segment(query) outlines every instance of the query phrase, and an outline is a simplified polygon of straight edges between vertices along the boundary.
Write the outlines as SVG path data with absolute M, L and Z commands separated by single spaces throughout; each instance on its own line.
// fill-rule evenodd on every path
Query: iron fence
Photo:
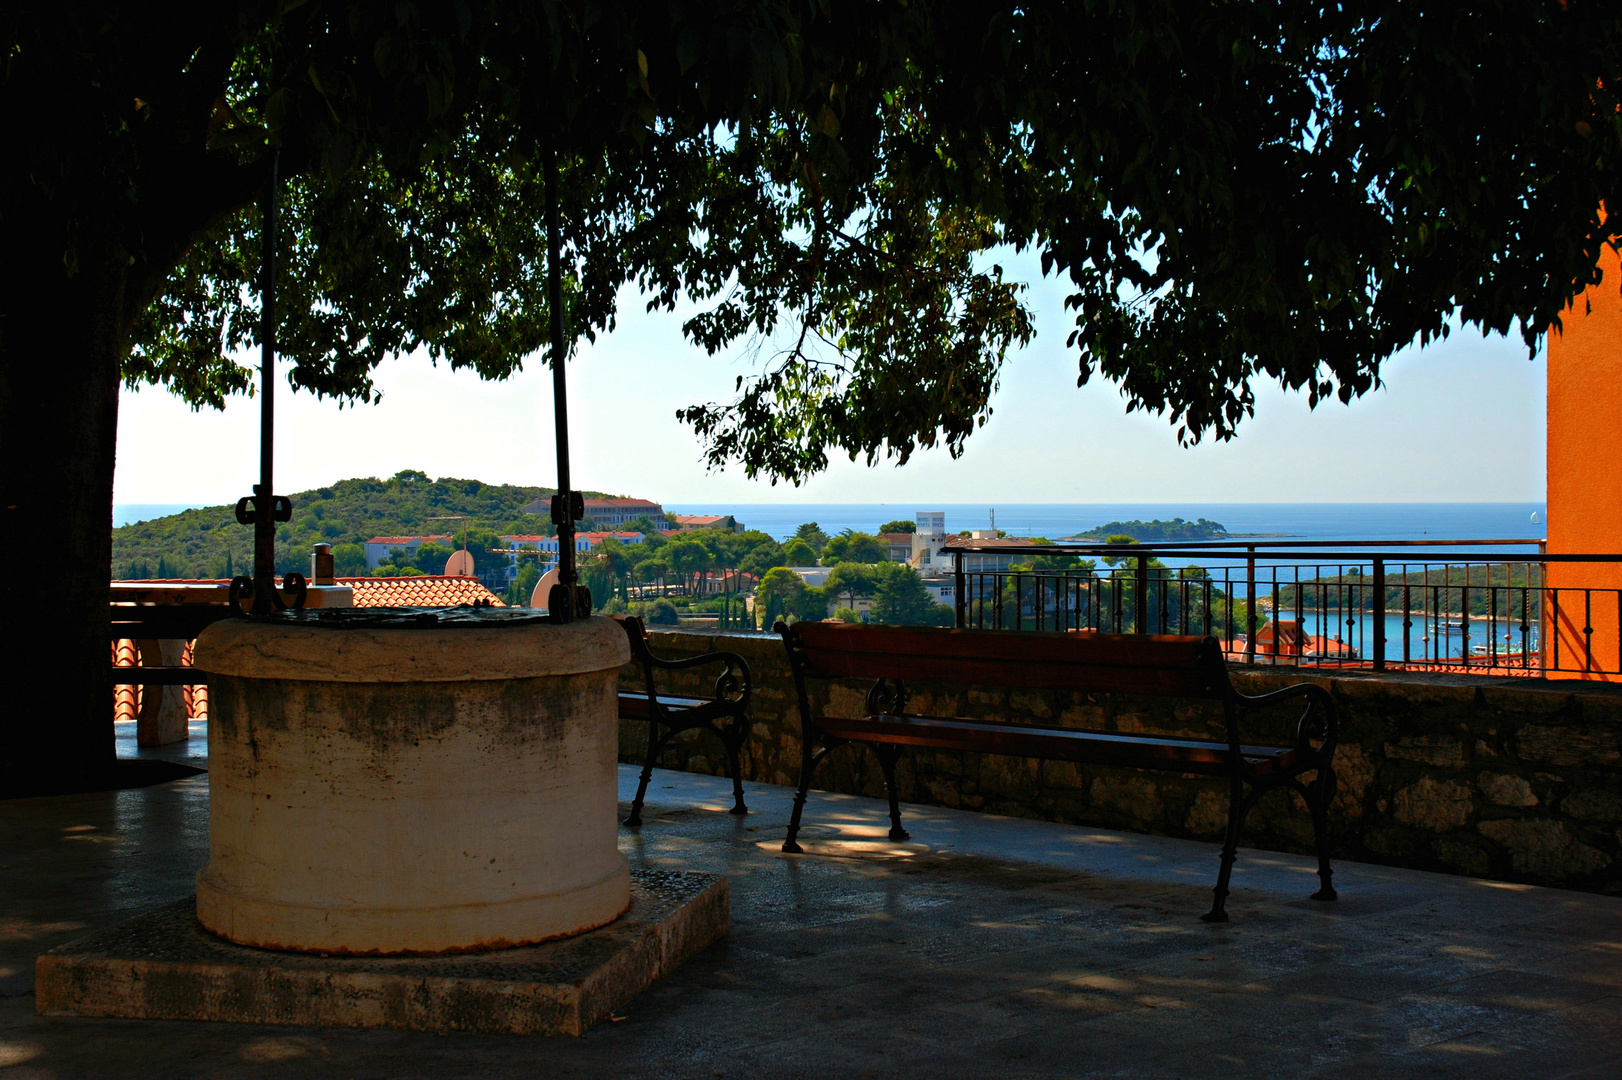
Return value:
M 1622 555 L 1549 555 L 1539 539 L 1465 541 L 1188 543 L 1173 545 L 1063 544 L 1013 550 L 1003 546 L 953 546 L 956 623 L 959 627 L 1213 636 L 1237 662 L 1317 667 L 1473 671 L 1492 674 L 1543 675 L 1552 672 L 1622 675 Z

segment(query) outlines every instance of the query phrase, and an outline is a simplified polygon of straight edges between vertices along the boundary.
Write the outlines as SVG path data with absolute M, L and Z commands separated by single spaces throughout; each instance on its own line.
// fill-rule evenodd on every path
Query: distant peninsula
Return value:
M 1167 521 L 1159 519 L 1148 521 L 1135 520 L 1110 522 L 1067 538 L 1071 540 L 1104 541 L 1113 536 L 1128 536 L 1141 543 L 1158 543 L 1200 541 L 1228 539 L 1231 535 L 1223 524 L 1202 518 L 1192 522 L 1179 517 Z

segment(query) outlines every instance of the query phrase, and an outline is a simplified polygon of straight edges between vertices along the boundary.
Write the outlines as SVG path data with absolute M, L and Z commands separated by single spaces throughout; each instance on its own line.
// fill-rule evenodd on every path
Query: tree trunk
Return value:
M 37 220 L 22 243 L 9 244 L 0 335 L 0 543 L 0 555 L 11 574 L 8 610 L 0 623 L 0 639 L 13 672 L 0 708 L 0 796 L 98 789 L 111 783 L 115 756 L 108 619 L 113 484 L 120 366 L 127 339 L 123 297 L 129 258 L 114 238 L 119 229 L 79 222 L 79 245 L 64 256 L 61 229 Z

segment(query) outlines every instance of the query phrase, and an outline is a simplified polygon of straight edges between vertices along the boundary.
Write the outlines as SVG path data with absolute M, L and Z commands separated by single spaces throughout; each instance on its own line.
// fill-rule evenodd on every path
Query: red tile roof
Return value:
M 402 577 L 349 577 L 336 579 L 336 584 L 351 587 L 354 607 L 397 606 L 448 607 L 469 604 L 482 600 L 494 606 L 505 606 L 503 602 L 475 577 L 406 576 Z
M 976 539 L 971 537 L 953 536 L 948 538 L 943 546 L 945 548 L 972 547 L 997 548 L 1027 548 L 1035 545 L 1033 539 L 1018 537 L 1007 537 L 991 539 Z
M 584 504 L 587 508 L 598 507 L 637 507 L 658 508 L 659 504 L 645 499 L 623 498 L 610 498 L 606 499 L 585 499 Z

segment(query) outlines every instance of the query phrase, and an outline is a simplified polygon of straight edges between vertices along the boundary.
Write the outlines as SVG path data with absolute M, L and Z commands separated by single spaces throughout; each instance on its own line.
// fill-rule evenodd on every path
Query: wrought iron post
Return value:
M 1386 619 L 1386 596 L 1385 563 L 1383 558 L 1376 556 L 1373 560 L 1373 586 L 1374 590 L 1372 615 L 1373 631 L 1372 637 L 1373 657 L 1373 670 L 1378 671 L 1386 671 L 1386 640 L 1384 631 Z
M 965 576 L 963 564 L 963 552 L 954 550 L 954 577 L 955 625 L 959 628 L 966 628 L 967 600 L 965 592 Z
M 559 491 L 550 500 L 550 512 L 558 537 L 558 581 L 548 593 L 548 611 L 552 621 L 565 623 L 591 615 L 590 591 L 578 585 L 577 561 L 575 548 L 575 522 L 584 517 L 583 496 L 571 487 L 566 390 L 566 356 L 560 262 L 561 252 L 558 200 L 558 173 L 555 149 L 548 148 L 545 166 L 547 249 L 547 291 L 551 340 L 550 345 L 554 398 L 554 417 Z
M 291 520 L 292 506 L 290 498 L 274 495 L 274 400 L 276 341 L 275 295 L 279 150 L 272 149 L 267 183 L 262 197 L 261 342 L 260 398 L 261 402 L 260 462 L 262 475 L 251 496 L 240 498 L 234 510 L 238 523 L 255 527 L 253 575 L 233 578 L 228 595 L 233 606 L 250 599 L 248 614 L 261 617 L 287 608 L 302 609 L 307 597 L 306 581 L 301 574 L 292 571 L 283 576 L 287 599 L 275 587 L 275 555 L 276 523 Z
M 1555 666 L 1551 661 L 1551 648 L 1557 649 L 1557 644 L 1551 647 L 1551 639 L 1557 640 L 1558 628 L 1555 616 L 1559 603 L 1548 584 L 1548 563 L 1540 558 L 1537 564 L 1539 572 L 1539 605 L 1538 622 L 1540 626 L 1539 651 L 1540 672 L 1545 675 Z M 1538 543 L 1539 556 L 1547 555 L 1547 540 Z M 1523 643 L 1523 657 L 1526 648 Z M 1554 660 L 1558 659 L 1556 652 Z
M 1256 647 L 1257 620 L 1256 615 L 1255 546 L 1251 545 L 1247 547 L 1247 620 L 1245 658 L 1247 663 L 1255 663 Z M 1275 625 L 1274 634 L 1276 638 L 1278 632 Z
M 1148 556 L 1139 554 L 1135 561 L 1135 606 L 1134 615 L 1135 621 L 1134 632 L 1140 634 L 1147 633 L 1148 594 Z

